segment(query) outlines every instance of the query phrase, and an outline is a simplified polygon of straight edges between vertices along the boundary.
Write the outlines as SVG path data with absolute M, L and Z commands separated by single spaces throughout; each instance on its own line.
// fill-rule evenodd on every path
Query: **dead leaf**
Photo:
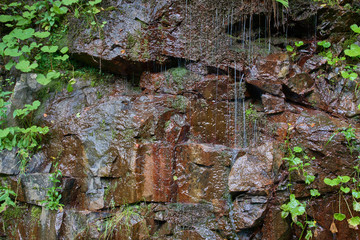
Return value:
M 333 221 L 330 227 L 330 230 L 333 234 L 338 232 L 337 228 L 334 222 Z
M 319 232 L 318 234 L 318 229 L 316 228 L 314 232 L 314 238 L 317 239 Z

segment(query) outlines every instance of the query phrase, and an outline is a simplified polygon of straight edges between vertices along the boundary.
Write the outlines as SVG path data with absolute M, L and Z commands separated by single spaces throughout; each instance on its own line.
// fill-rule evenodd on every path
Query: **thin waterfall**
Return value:
M 235 93 L 235 104 L 234 109 L 235 107 L 234 114 L 234 146 L 236 149 L 237 145 L 237 111 L 238 113 L 237 109 L 238 101 L 237 90 L 236 73 L 236 60 L 235 62 L 235 67 L 234 76 L 235 74 L 234 78 L 235 82 L 234 86 L 235 90 L 234 95 Z
M 242 108 L 243 118 L 243 147 L 246 147 L 247 145 L 247 141 L 246 124 L 246 115 L 245 102 L 245 98 L 242 87 L 243 80 L 244 74 L 242 74 L 240 82 L 240 85 L 239 90 L 240 88 L 242 92 L 241 93 Z

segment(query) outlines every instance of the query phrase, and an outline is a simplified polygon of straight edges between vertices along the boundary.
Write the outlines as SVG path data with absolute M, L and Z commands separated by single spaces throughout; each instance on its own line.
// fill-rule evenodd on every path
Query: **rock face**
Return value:
M 303 1 L 293 1 L 296 8 L 288 14 L 289 39 L 300 38 L 307 43 L 293 56 L 285 52 L 286 41 L 276 37 L 282 34 L 283 23 L 278 18 L 284 10 L 273 1 L 215 1 L 211 0 L 183 1 L 103 0 L 98 20 L 108 22 L 100 33 L 95 34 L 85 23 L 84 19 L 68 18 L 73 27 L 67 33 L 72 56 L 87 64 L 98 66 L 104 71 L 116 74 L 108 81 L 94 81 L 87 77 L 76 77 L 72 92 L 65 89 L 52 92 L 50 87 L 42 87 L 36 83 L 34 74 L 25 74 L 16 82 L 9 113 L 40 97 L 42 91 L 51 92 L 32 119 L 39 125 L 49 127 L 50 131 L 27 165 L 26 174 L 20 174 L 17 150 L 0 152 L 1 184 L 15 190 L 21 208 L 10 207 L 1 213 L 0 237 L 11 239 L 231 239 L 259 239 L 280 240 L 300 238 L 301 231 L 290 222 L 290 217 L 283 220 L 281 206 L 289 201 L 290 191 L 297 199 L 308 201 L 307 220 L 316 220 L 317 228 L 312 231 L 316 239 L 357 239 L 358 230 L 349 228 L 346 222 L 336 222 L 338 233 L 330 233 L 334 206 L 338 206 L 336 189 L 325 184 L 323 178 L 352 175 L 356 162 L 358 130 L 359 101 L 356 83 L 348 83 L 337 74 L 327 72 L 327 59 L 315 54 L 314 37 L 299 33 L 317 15 L 323 36 L 329 36 L 335 28 L 328 29 L 326 24 L 327 11 L 306 5 Z M 311 163 L 305 169 L 316 179 L 308 186 L 300 170 L 289 173 L 288 164 L 284 159 L 295 146 L 300 147 Z M 52 183 L 50 177 L 56 166 L 62 173 L 60 184 L 63 208 L 58 211 L 47 210 L 42 203 Z M 310 189 L 318 189 L 322 196 L 315 199 L 310 197 Z M 355 129 L 350 140 L 343 134 Z M 352 23 L 348 15 L 341 13 L 342 18 Z M 342 203 L 341 210 L 347 213 L 346 205 Z M 352 12 L 353 19 L 358 19 L 358 13 Z M 336 29 L 343 29 L 339 19 Z M 309 11 L 297 11 L 307 6 Z M 299 221 L 305 221 L 304 216 L 298 216 Z M 350 195 L 343 197 L 351 202 Z M 20 124 L 13 121 L 9 125 Z

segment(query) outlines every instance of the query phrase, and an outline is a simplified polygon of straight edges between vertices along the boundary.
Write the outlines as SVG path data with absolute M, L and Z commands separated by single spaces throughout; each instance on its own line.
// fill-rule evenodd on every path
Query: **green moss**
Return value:
M 169 126 L 171 122 L 171 120 L 170 120 L 166 122 L 165 123 L 165 127 L 163 128 L 167 129 Z
M 33 206 L 31 209 L 31 222 L 34 223 L 39 223 L 42 210 L 41 207 Z
M 172 100 L 171 104 L 173 108 L 178 110 L 182 112 L 185 112 L 186 110 L 187 105 L 188 101 L 189 100 L 185 97 L 180 95 L 178 96 L 173 100 Z
M 2 211 L 3 228 L 4 232 L 7 230 L 10 225 L 13 225 L 13 230 L 17 228 L 18 220 L 20 218 L 24 215 L 24 213 L 23 209 L 18 206 L 14 207 L 8 207 L 3 213 Z
M 174 82 L 179 85 L 182 85 L 183 81 L 183 80 L 185 77 L 189 72 L 186 68 L 178 67 L 180 68 L 174 68 L 169 70 L 169 71 L 171 74 Z
M 130 32 L 127 36 L 127 47 L 130 59 L 135 60 L 139 60 L 137 59 L 141 58 L 145 60 L 149 60 L 151 58 L 149 48 L 149 43 L 147 37 L 142 34 L 144 33 L 140 30 L 137 30 L 134 34 L 130 34 Z M 144 27 L 146 26 L 141 26 Z

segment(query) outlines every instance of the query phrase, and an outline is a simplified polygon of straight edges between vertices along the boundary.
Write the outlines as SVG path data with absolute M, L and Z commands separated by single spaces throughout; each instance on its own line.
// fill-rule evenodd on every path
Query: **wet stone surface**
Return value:
M 329 73 L 326 60 L 315 53 L 317 36 L 306 36 L 305 46 L 293 57 L 284 49 L 288 42 L 305 36 L 294 28 L 308 26 L 317 16 L 319 35 L 337 39 L 336 32 L 341 32 L 359 18 L 355 13 L 333 8 L 328 12 L 303 1 L 293 1 L 292 12 L 283 15 L 280 8 L 273 9 L 272 1 L 245 1 L 241 4 L 230 1 L 201 0 L 197 1 L 130 1 L 104 0 L 101 6 L 104 10 L 98 16 L 99 21 L 108 21 L 100 40 L 80 19 L 70 18 L 71 28 L 68 34 L 72 56 L 89 65 L 98 66 L 101 57 L 102 71 L 125 75 L 115 75 L 112 81 L 93 84 L 94 79 L 76 79 L 72 93 L 65 89 L 50 93 L 39 111 L 34 114 L 34 123 L 51 128 L 41 147 L 28 162 L 26 175 L 20 175 L 17 150 L 0 152 L 1 186 L 6 185 L 17 192 L 20 208 L 7 208 L 1 215 L 0 237 L 11 239 L 102 239 L 111 225 L 114 229 L 111 239 L 258 239 L 281 240 L 299 238 L 301 233 L 289 220 L 281 218 L 281 205 L 288 202 L 289 175 L 285 158 L 290 148 L 298 146 L 313 160 L 307 171 L 316 177 L 311 186 L 307 186 L 302 175 L 297 172 L 290 172 L 292 193 L 300 200 L 310 200 L 310 188 L 317 188 L 322 195 L 309 203 L 308 217 L 317 221 L 316 239 L 330 239 L 334 237 L 329 230 L 337 200 L 335 190 L 324 183 L 323 178 L 352 174 L 357 157 L 349 152 L 347 139 L 339 132 L 353 126 L 358 139 L 359 100 L 355 82 L 348 82 L 338 74 L 341 69 Z M 22 74 L 14 89 L 9 114 L 34 100 L 42 87 L 36 83 L 34 74 Z M 60 184 L 64 209 L 50 211 L 40 206 L 51 184 L 49 177 L 56 163 L 63 175 Z M 272 24 L 276 12 L 291 19 L 288 39 L 277 38 L 282 32 L 274 32 L 271 40 L 266 40 L 268 32 L 257 19 Z M 347 222 L 335 222 L 338 229 L 335 239 L 357 239 L 359 230 L 349 229 Z M 332 46 L 337 54 L 341 53 L 342 40 Z M 251 18 L 254 30 L 242 32 L 242 26 L 248 27 Z M 347 212 L 346 204 L 341 204 L 341 212 Z M 9 121 L 9 125 L 14 125 L 17 121 Z M 250 36 L 250 41 L 241 35 Z

